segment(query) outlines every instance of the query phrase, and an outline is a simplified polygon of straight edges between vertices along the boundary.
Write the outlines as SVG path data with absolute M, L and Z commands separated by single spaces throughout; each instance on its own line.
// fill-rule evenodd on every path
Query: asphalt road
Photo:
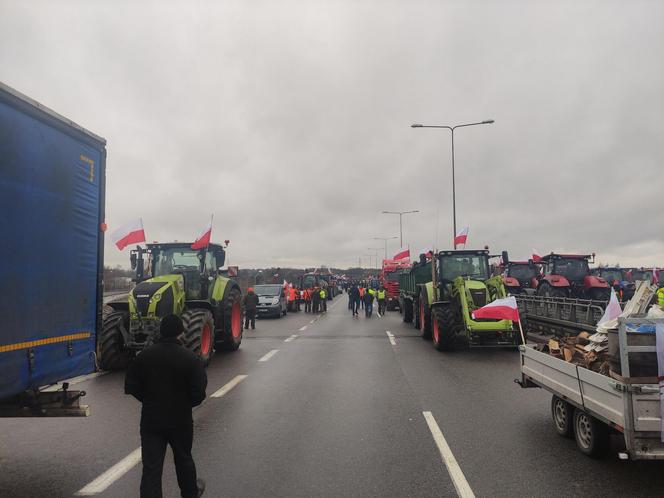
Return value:
M 290 314 L 285 318 L 258 321 L 256 331 L 247 331 L 239 352 L 216 355 L 208 370 L 210 396 L 235 378 L 236 385 L 220 397 L 210 397 L 196 410 L 194 454 L 200 475 L 207 480 L 207 497 L 457 496 L 456 486 L 467 484 L 476 496 L 663 496 L 664 480 L 661 462 L 621 462 L 615 453 L 605 460 L 593 460 L 577 452 L 574 441 L 558 437 L 551 426 L 548 393 L 537 389 L 520 389 L 512 380 L 518 376 L 518 353 L 506 350 L 479 350 L 438 353 L 393 311 L 383 318 L 352 318 L 346 307 L 347 297 L 337 297 L 325 315 Z M 86 390 L 93 415 L 86 419 L 0 419 L 0 497 L 71 496 L 101 476 L 109 478 L 97 488 L 103 497 L 138 497 L 141 464 L 129 456 L 139 447 L 139 403 L 123 394 L 123 374 L 115 373 L 88 379 L 75 387 Z M 424 412 L 436 423 L 459 467 L 445 465 Z M 165 497 L 179 497 L 172 461 L 168 456 L 164 472 Z M 120 462 L 114 473 L 107 471 Z M 386 331 L 393 333 L 393 345 Z M 620 447 L 616 437 L 614 451 Z

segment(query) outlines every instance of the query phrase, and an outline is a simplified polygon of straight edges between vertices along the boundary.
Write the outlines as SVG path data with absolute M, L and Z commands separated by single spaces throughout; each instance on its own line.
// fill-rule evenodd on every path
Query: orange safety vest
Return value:
M 305 289 L 303 293 L 304 294 L 304 298 L 306 301 L 310 300 L 310 291 L 307 289 Z
M 294 288 L 290 288 L 289 291 L 289 299 L 290 301 L 294 301 L 296 296 L 296 293 Z
M 365 289 L 361 287 L 359 289 L 360 297 L 364 297 L 365 291 Z

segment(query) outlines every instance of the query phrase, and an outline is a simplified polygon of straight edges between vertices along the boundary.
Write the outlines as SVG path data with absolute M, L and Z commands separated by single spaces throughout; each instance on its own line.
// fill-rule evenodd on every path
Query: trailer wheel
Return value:
M 124 338 L 123 331 L 126 331 L 129 317 L 128 313 L 120 311 L 116 311 L 104 315 L 103 321 L 102 330 L 97 339 L 97 358 L 99 369 L 109 371 L 126 369 L 132 356 L 130 351 L 125 350 L 124 345 Z
M 605 456 L 609 448 L 609 430 L 607 425 L 591 416 L 582 410 L 574 410 L 574 433 L 577 445 L 580 451 L 588 456 L 596 458 Z
M 207 367 L 213 354 L 215 341 L 215 328 L 213 315 L 210 311 L 203 309 L 186 310 L 182 315 L 182 319 L 184 327 L 184 341 L 185 347 L 199 356 Z
M 413 304 L 411 300 L 404 299 L 403 302 L 403 312 L 402 319 L 404 323 L 411 323 L 413 320 Z
M 574 431 L 573 423 L 574 409 L 572 405 L 555 395 L 552 395 L 551 412 L 555 430 L 561 436 L 569 438 L 573 437 Z
M 224 316 L 223 338 L 222 348 L 227 351 L 235 351 L 239 349 L 242 339 L 242 297 L 239 288 L 233 287 L 227 292 L 223 302 Z
M 421 333 L 422 338 L 426 340 L 431 339 L 431 314 L 429 308 L 427 304 L 426 292 L 423 290 L 420 297 L 419 304 L 419 321 Z
M 452 310 L 448 307 L 441 307 L 433 309 L 432 324 L 432 341 L 435 348 L 439 351 L 448 351 L 453 349 L 454 343 L 453 344 L 454 338 L 452 323 L 453 317 Z

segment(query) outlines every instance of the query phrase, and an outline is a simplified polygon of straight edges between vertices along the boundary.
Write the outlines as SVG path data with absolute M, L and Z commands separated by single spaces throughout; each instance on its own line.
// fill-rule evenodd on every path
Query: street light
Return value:
M 453 241 L 456 237 L 457 233 L 456 214 L 455 191 L 455 165 L 454 142 L 454 130 L 458 128 L 479 125 L 492 124 L 496 121 L 492 120 L 486 120 L 479 122 L 468 123 L 450 126 L 448 125 L 434 125 L 412 124 L 410 128 L 441 128 L 451 130 L 452 160 L 452 183 L 453 205 Z M 456 249 L 456 242 L 454 245 L 454 249 Z
M 384 259 L 387 259 L 387 241 L 390 240 L 398 238 L 399 237 L 393 236 L 391 237 L 375 237 L 372 239 L 376 240 L 380 240 L 384 241 L 384 246 L 385 255 Z
M 366 249 L 374 251 L 375 263 L 375 268 L 378 268 L 377 260 L 378 258 L 378 250 L 379 252 L 380 248 L 368 248 Z
M 373 268 L 372 267 L 371 259 L 373 255 L 371 254 L 365 254 L 364 256 L 369 258 L 369 269 Z
M 411 211 L 382 211 L 382 214 L 390 214 L 399 215 L 400 235 L 400 248 L 403 248 L 402 226 L 402 217 L 404 214 L 419 213 L 419 210 L 413 210 Z

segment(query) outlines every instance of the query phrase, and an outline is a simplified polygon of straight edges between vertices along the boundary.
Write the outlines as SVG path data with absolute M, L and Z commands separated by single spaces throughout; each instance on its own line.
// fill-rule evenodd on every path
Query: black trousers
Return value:
M 246 310 L 245 313 L 245 322 L 244 329 L 248 329 L 251 324 L 251 329 L 255 329 L 255 323 L 256 311 L 254 310 Z
M 140 498 L 162 498 L 162 472 L 167 443 L 171 448 L 173 453 L 177 479 L 182 498 L 194 498 L 198 495 L 196 468 L 191 453 L 193 438 L 193 424 L 186 424 L 178 427 L 165 429 L 157 428 L 141 427 L 141 437 L 143 469 L 140 490 Z

